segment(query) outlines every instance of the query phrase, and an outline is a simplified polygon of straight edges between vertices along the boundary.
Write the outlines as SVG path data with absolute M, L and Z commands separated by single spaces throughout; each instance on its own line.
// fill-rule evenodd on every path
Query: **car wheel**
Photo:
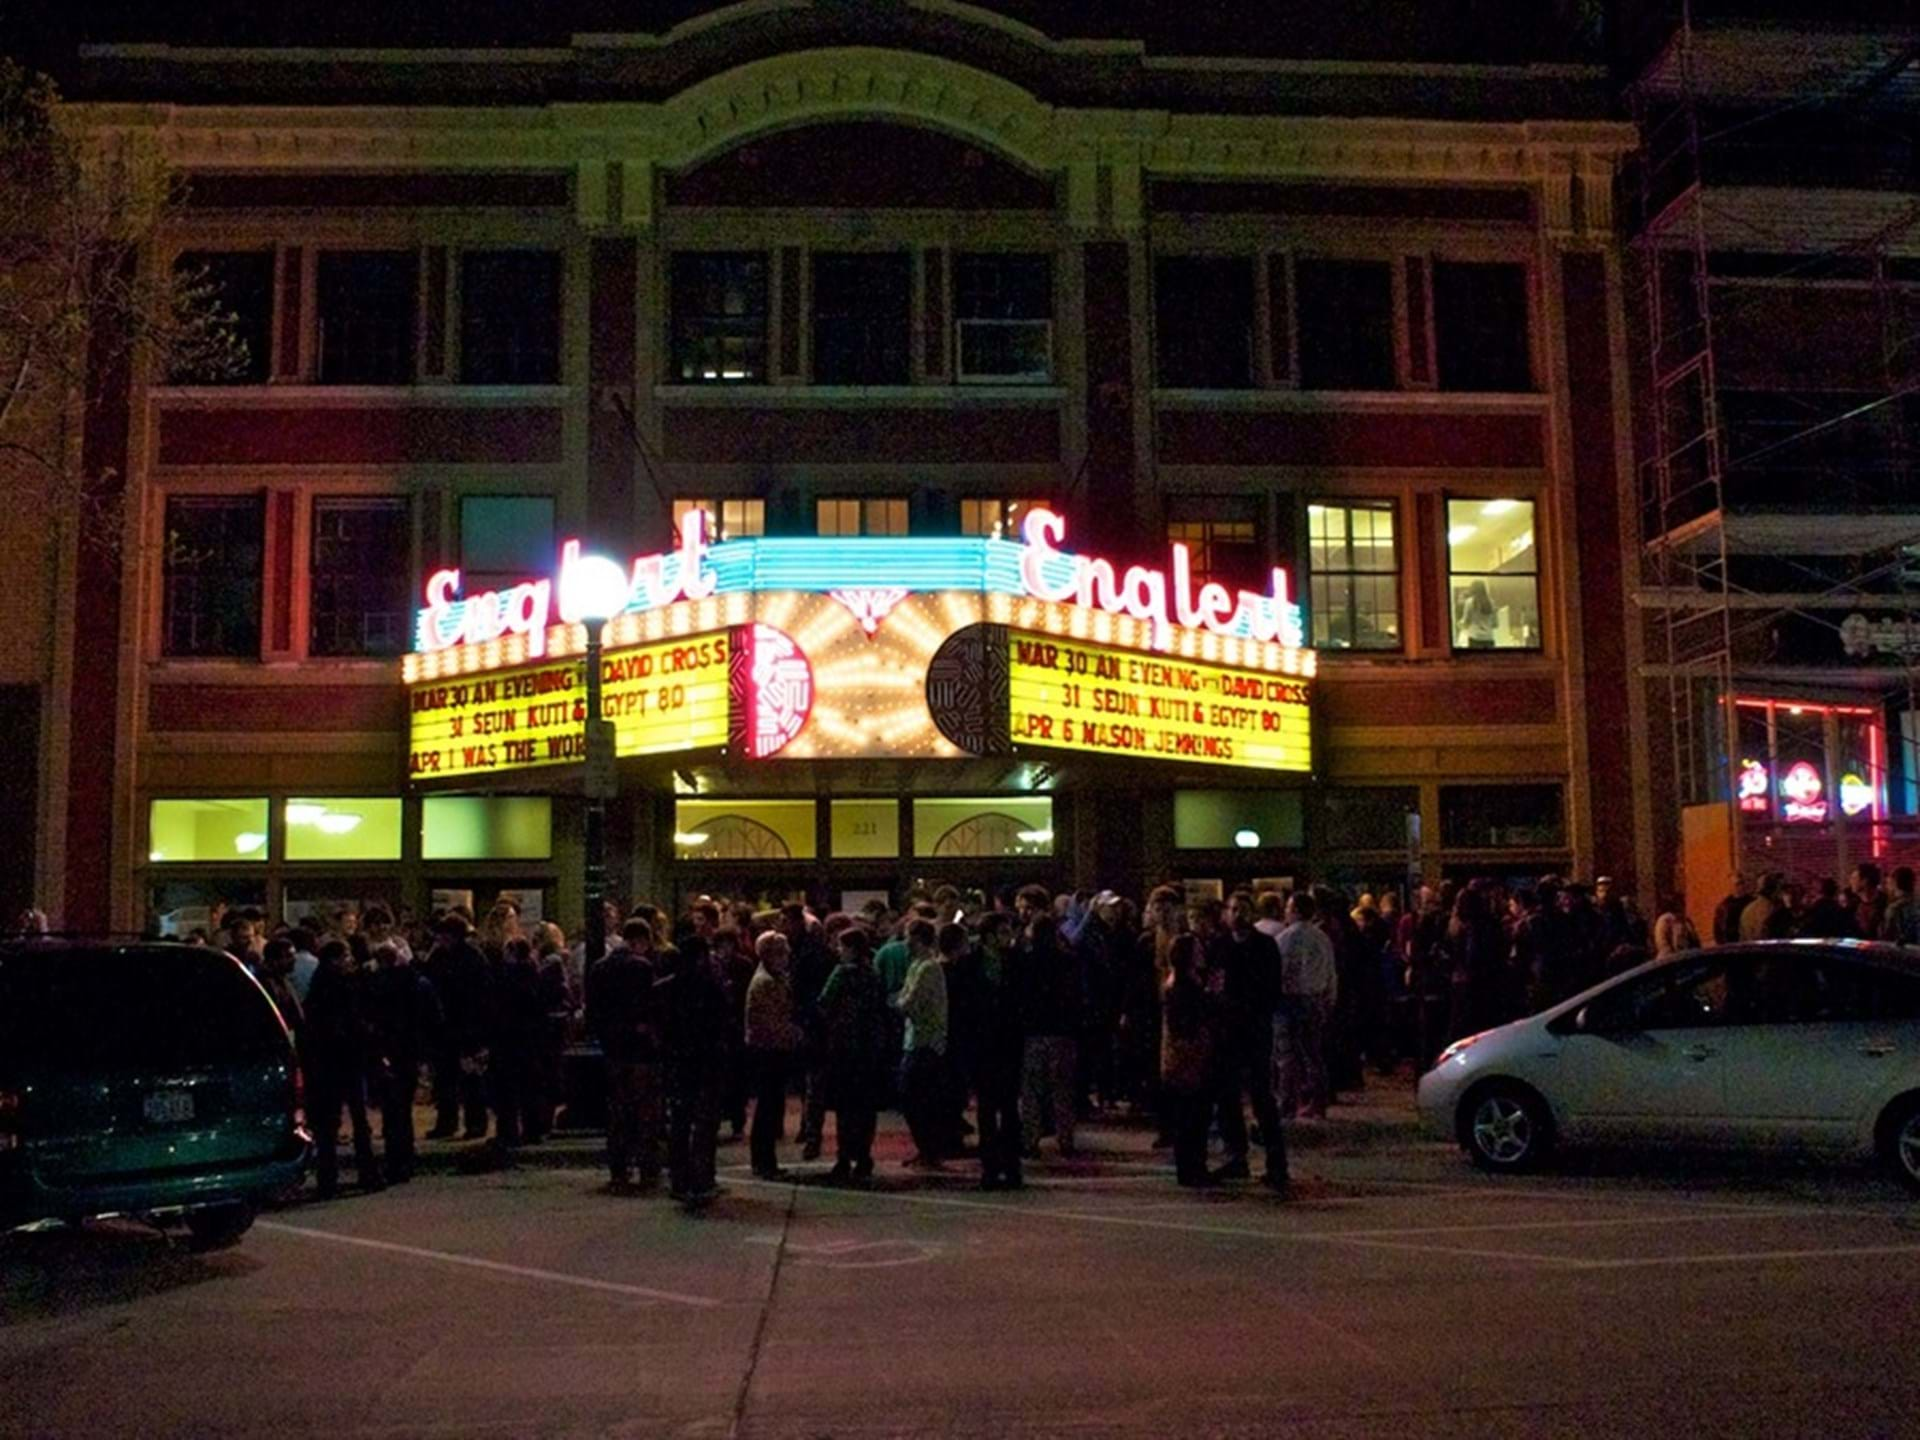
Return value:
M 253 1207 L 243 1202 L 190 1211 L 186 1217 L 189 1251 L 203 1253 L 229 1248 L 238 1243 L 254 1222 L 255 1214 Z
M 1459 1116 L 1459 1139 L 1464 1150 L 1477 1166 L 1494 1173 L 1516 1173 L 1536 1167 L 1552 1144 L 1551 1116 L 1537 1093 L 1510 1082 L 1496 1082 L 1474 1089 L 1463 1102 Z
M 1909 1096 L 1890 1107 L 1880 1126 L 1882 1160 L 1890 1173 L 1911 1191 L 1920 1193 L 1920 1097 Z

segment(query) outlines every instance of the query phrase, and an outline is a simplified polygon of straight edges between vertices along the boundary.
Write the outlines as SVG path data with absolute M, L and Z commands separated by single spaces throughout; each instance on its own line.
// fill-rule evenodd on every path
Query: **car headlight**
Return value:
M 1459 1056 L 1485 1036 L 1485 1031 L 1455 1040 L 1444 1048 L 1435 1060 L 1433 1068 L 1438 1069 L 1449 1061 Z

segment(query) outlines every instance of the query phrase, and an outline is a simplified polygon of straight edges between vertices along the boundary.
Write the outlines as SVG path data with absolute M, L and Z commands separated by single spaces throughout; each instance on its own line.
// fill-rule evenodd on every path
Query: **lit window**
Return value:
M 776 861 L 813 858 L 817 855 L 816 804 L 813 800 L 680 800 L 675 801 L 675 855 L 684 860 Z
M 1398 603 L 1398 560 L 1391 502 L 1360 502 L 1341 505 L 1315 503 L 1308 506 L 1309 552 L 1309 602 L 1314 646 L 1354 649 L 1398 649 L 1401 643 Z
M 260 652 L 262 580 L 264 561 L 264 499 L 259 493 L 234 496 L 174 496 L 167 499 L 163 558 L 163 653 L 170 656 L 258 658 Z
M 1196 579 L 1216 579 L 1227 583 L 1244 582 L 1263 590 L 1267 587 L 1257 584 L 1261 563 L 1257 524 L 1245 507 L 1236 502 L 1221 500 L 1183 500 L 1170 503 L 1166 534 L 1168 544 L 1183 544 L 1188 547 L 1190 574 Z
M 1448 503 L 1449 588 L 1455 649 L 1537 649 L 1542 644 L 1533 502 L 1515 499 L 1471 500 L 1452 499 Z
M 1025 512 L 1036 507 L 1044 508 L 1045 502 L 1031 499 L 983 498 L 965 498 L 960 501 L 960 530 L 965 535 L 1018 539 Z
M 406 651 L 410 613 L 411 531 L 408 501 L 396 497 L 347 498 L 316 498 L 313 505 L 310 568 L 310 653 L 317 656 L 389 656 Z
M 551 799 L 543 796 L 488 797 L 428 796 L 422 802 L 422 857 L 427 860 L 505 859 L 548 859 L 552 854 Z
M 725 499 L 681 498 L 672 502 L 675 534 L 686 514 L 704 510 L 707 516 L 708 539 L 713 542 L 759 537 L 765 534 L 765 501 L 758 499 Z
M 1053 802 L 1050 796 L 1001 796 L 959 799 L 914 799 L 914 853 L 916 857 L 970 859 L 1010 857 L 1042 857 L 1054 854 Z
M 673 375 L 681 383 L 723 384 L 758 383 L 765 381 L 768 321 L 768 289 L 766 256 L 757 252 L 737 253 L 680 253 L 672 258 Z
M 153 863 L 254 863 L 268 860 L 270 840 L 267 798 L 234 799 L 157 799 L 151 802 L 149 812 L 148 860 Z
M 1174 795 L 1175 848 L 1182 849 L 1238 849 L 1297 848 L 1304 844 L 1303 808 L 1299 791 L 1217 790 L 1175 790 Z
M 285 858 L 291 861 L 393 861 L 401 859 L 402 801 L 396 797 L 313 798 L 299 797 L 287 800 L 282 810 L 285 823 Z
M 836 858 L 891 858 L 899 856 L 899 803 L 895 798 L 836 800 L 830 801 L 831 837 L 831 853 Z
M 829 498 L 818 500 L 816 510 L 817 534 L 824 536 L 905 536 L 908 532 L 908 502 L 903 498 L 883 498 Z

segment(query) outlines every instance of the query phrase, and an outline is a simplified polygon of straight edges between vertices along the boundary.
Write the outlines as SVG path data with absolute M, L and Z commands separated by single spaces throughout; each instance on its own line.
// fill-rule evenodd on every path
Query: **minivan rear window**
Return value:
M 235 961 L 221 951 L 185 948 L 62 948 L 0 954 L 0 1069 L 39 1072 L 176 1069 L 286 1058 L 289 1045 L 271 1003 Z

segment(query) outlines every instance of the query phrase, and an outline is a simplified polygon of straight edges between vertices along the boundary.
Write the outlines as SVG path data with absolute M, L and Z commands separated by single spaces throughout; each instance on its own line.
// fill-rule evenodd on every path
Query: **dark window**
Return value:
M 1404 851 L 1407 847 L 1407 815 L 1418 810 L 1418 791 L 1412 787 L 1381 787 L 1377 788 L 1328 789 L 1325 798 L 1325 844 L 1328 849 Z
M 1525 267 L 1520 264 L 1435 262 L 1432 277 L 1440 389 L 1454 391 L 1526 392 L 1534 389 L 1529 348 L 1529 308 Z
M 341 498 L 315 498 L 312 519 L 309 653 L 330 656 L 387 656 L 406 652 L 410 603 L 410 518 L 408 501 L 398 498 Z
M 480 385 L 557 383 L 561 373 L 559 343 L 561 324 L 561 256 L 548 251 L 485 251 L 464 253 L 461 258 L 461 382 Z
M 1440 792 L 1442 843 L 1446 848 L 1481 849 L 1555 847 L 1565 844 L 1561 789 L 1558 785 L 1490 785 L 1442 786 Z
M 461 594 L 470 595 L 550 574 L 556 561 L 554 537 L 555 509 L 551 496 L 478 495 L 462 497 L 460 514 Z
M 234 959 L 218 950 L 181 948 L 146 950 L 65 949 L 0 957 L 0 1050 L 29 1074 L 134 1071 L 161 1074 L 207 1066 L 291 1061 L 288 1041 L 272 1004 Z M 137 1096 L 126 1119 L 136 1124 L 140 1113 Z
M 1197 582 L 1203 579 L 1244 586 L 1263 593 L 1267 587 L 1261 583 L 1263 564 L 1258 525 L 1251 506 L 1231 499 L 1196 497 L 1169 501 L 1166 537 L 1169 544 L 1180 543 L 1189 547 L 1189 572 Z
M 1387 262 L 1301 258 L 1295 264 L 1295 302 L 1298 313 L 1300 384 L 1304 389 L 1387 390 L 1396 388 L 1392 270 Z
M 680 253 L 672 258 L 673 375 L 681 383 L 762 383 L 767 376 L 768 290 L 766 255 L 759 253 Z
M 264 384 L 270 371 L 275 258 L 271 251 L 252 252 L 186 252 L 176 260 L 176 282 L 196 313 L 206 313 L 209 323 L 204 341 L 190 336 L 169 379 L 179 385 Z
M 909 254 L 890 253 L 820 254 L 814 257 L 813 383 L 825 385 L 903 385 L 909 382 L 910 278 Z
M 963 380 L 1045 382 L 1051 378 L 1051 270 L 1048 256 L 1032 254 L 960 254 L 954 259 L 955 313 L 959 360 L 958 377 Z
M 1253 386 L 1254 283 L 1252 258 L 1182 256 L 1159 259 L 1154 270 L 1157 383 L 1167 388 L 1238 389 Z
M 390 385 L 410 383 L 413 377 L 417 276 L 417 255 L 410 251 L 372 251 L 368 252 L 323 252 L 318 259 L 317 293 L 319 361 L 318 378 L 322 383 Z
M 1344 504 L 1309 504 L 1309 600 L 1314 645 L 1322 647 L 1352 649 L 1398 649 L 1401 645 L 1398 600 L 1398 562 L 1392 502 L 1355 502 Z
M 174 656 L 258 658 L 261 640 L 261 608 L 264 544 L 264 497 L 255 494 L 239 496 L 174 496 L 167 499 L 163 564 L 163 653 Z

